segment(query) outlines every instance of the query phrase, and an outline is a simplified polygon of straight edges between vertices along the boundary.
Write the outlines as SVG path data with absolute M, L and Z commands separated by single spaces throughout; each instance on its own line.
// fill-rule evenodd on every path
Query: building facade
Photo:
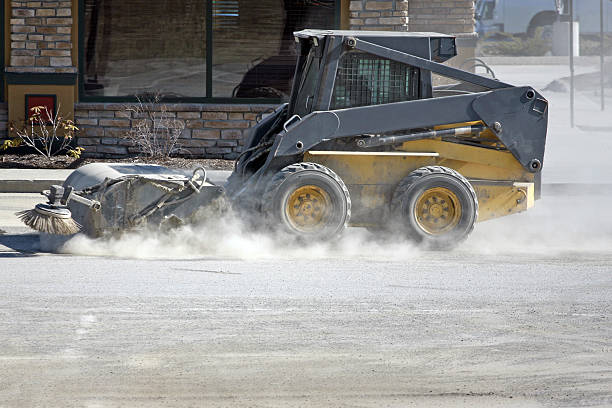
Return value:
M 9 137 L 8 123 L 24 121 L 31 106 L 43 104 L 57 110 L 65 117 L 73 117 L 79 129 L 78 144 L 85 148 L 84 155 L 92 157 L 124 156 L 136 152 L 136 148 L 125 135 L 136 122 L 148 119 L 129 107 L 161 97 L 154 109 L 166 108 L 166 115 L 184 123 L 179 143 L 181 154 L 197 157 L 235 158 L 251 126 L 255 124 L 259 115 L 271 110 L 287 97 L 290 91 L 295 59 L 292 32 L 305 28 L 411 31 L 434 31 L 457 35 L 460 51 L 464 57 L 472 56 L 475 45 L 474 22 L 474 5 L 472 0 L 241 0 L 39 0 L 35 1 L 5 0 L 3 7 L 4 35 L 3 102 L 0 106 L 0 138 Z

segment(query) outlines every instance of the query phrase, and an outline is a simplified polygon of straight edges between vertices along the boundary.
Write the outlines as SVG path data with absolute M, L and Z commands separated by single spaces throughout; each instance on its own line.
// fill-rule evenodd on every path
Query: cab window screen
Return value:
M 345 54 L 342 58 L 338 68 L 331 105 L 331 109 L 337 109 L 390 103 L 416 99 L 418 95 L 419 72 L 416 68 L 394 61 L 363 53 L 353 52 Z

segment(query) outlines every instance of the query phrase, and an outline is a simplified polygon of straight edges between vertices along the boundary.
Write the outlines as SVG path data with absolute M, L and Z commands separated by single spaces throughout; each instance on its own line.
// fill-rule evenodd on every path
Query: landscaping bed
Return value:
M 20 155 L 14 154 L 0 154 L 0 168 L 44 169 L 75 169 L 89 163 L 102 162 L 149 164 L 156 164 L 168 167 L 183 168 L 191 169 L 200 166 L 207 169 L 220 170 L 233 170 L 234 160 L 214 159 L 193 159 L 181 157 L 162 157 L 158 158 L 138 157 L 115 159 L 74 158 L 67 156 L 54 156 L 50 160 L 41 155 L 31 154 Z

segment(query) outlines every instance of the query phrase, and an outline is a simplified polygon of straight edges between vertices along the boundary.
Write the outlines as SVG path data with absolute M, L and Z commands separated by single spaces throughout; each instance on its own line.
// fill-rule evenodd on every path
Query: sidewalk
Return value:
M 44 190 L 49 189 L 51 185 L 56 184 L 61 185 L 63 182 L 73 170 L 37 169 L 0 169 L 0 193 L 38 193 Z
M 65 170 L 47 169 L 0 169 L 0 193 L 39 193 L 44 190 L 48 190 L 52 184 L 62 185 L 64 181 L 74 170 L 72 169 Z M 207 170 L 207 179 L 214 184 L 220 185 L 224 183 L 231 173 L 230 171 L 216 170 Z

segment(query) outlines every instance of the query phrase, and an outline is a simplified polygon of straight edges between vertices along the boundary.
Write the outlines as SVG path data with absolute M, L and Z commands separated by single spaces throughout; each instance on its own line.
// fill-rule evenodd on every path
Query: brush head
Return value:
M 46 204 L 37 204 L 34 209 L 17 212 L 16 214 L 24 224 L 35 230 L 51 234 L 64 235 L 70 235 L 80 232 L 82 227 L 72 218 L 70 210 L 65 207 L 59 207 Z

